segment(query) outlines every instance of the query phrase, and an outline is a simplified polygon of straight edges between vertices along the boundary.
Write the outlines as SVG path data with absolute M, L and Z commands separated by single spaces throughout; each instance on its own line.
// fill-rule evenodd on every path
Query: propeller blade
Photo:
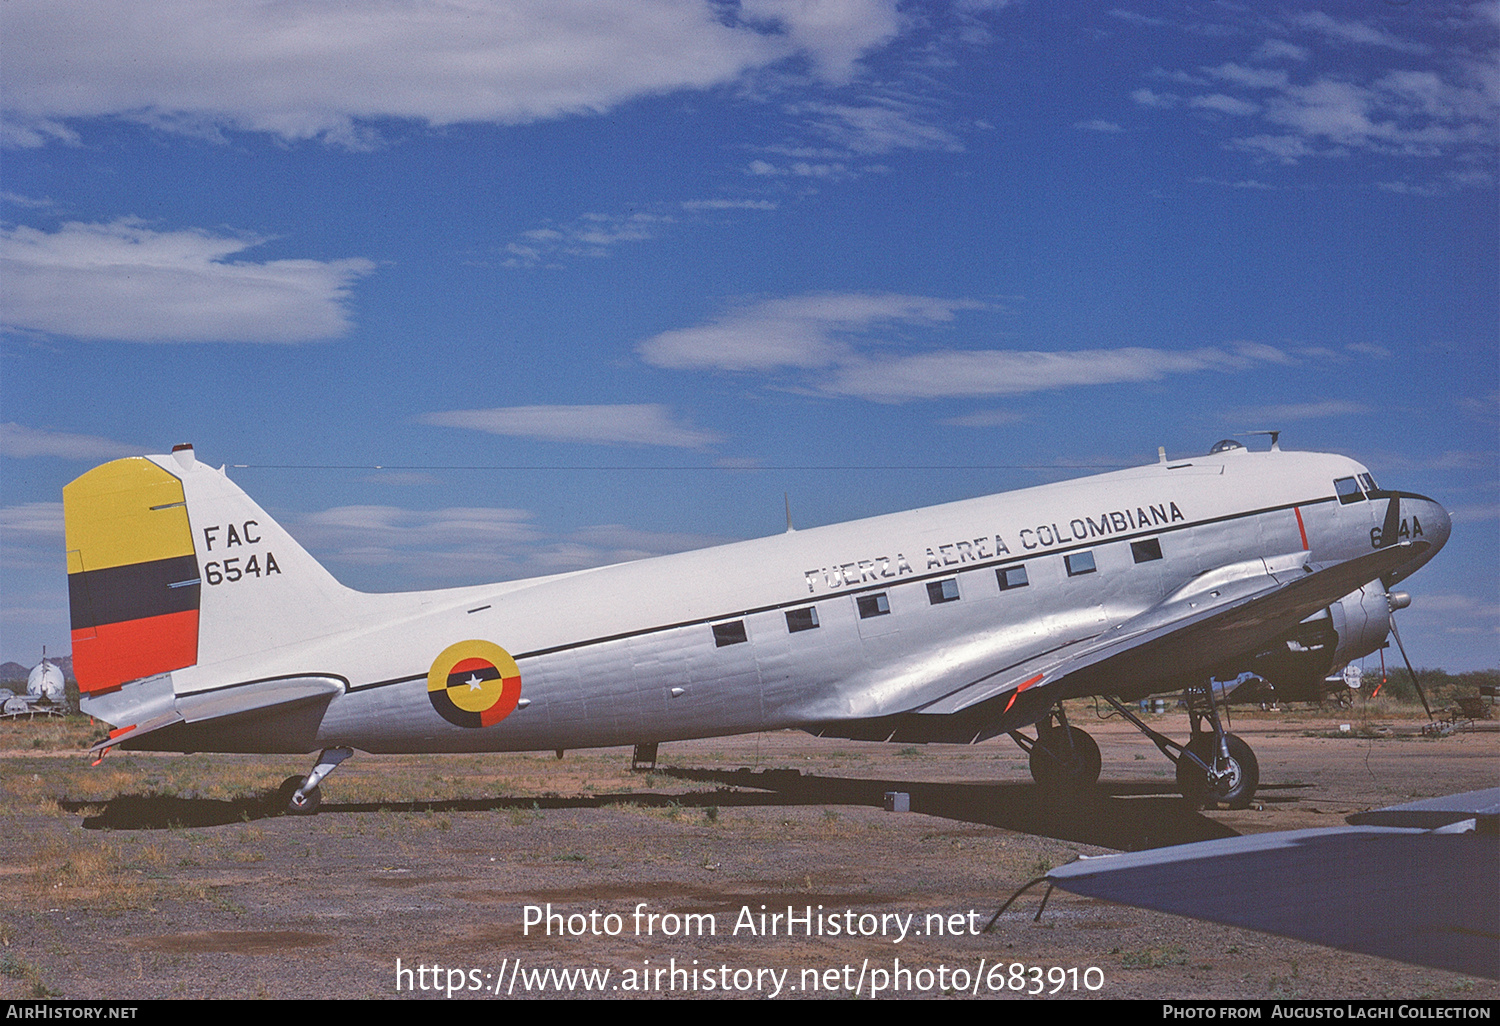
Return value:
M 1400 502 L 1398 493 L 1392 493 L 1389 499 L 1386 512 L 1380 533 L 1380 544 L 1382 548 L 1399 543 L 1399 538 L 1398 534 L 1400 525 Z M 1382 576 L 1382 583 L 1387 591 L 1400 580 L 1399 575 L 1393 572 Z
M 1405 651 L 1396 623 L 1394 615 L 1391 615 L 1390 622 L 1391 632 L 1396 641 L 1414 686 L 1418 693 L 1430 721 L 1434 718 L 1429 705 L 1414 669 Z
M 1400 521 L 1400 501 L 1399 494 L 1393 493 L 1389 499 L 1386 513 L 1381 530 L 1381 548 L 1397 544 Z

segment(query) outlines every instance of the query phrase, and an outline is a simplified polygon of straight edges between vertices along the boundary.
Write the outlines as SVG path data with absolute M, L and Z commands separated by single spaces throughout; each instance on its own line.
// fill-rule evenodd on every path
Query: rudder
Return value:
M 347 628 L 360 596 L 340 584 L 220 470 L 197 462 L 190 446 L 178 446 L 171 456 L 130 457 L 95 468 L 63 488 L 75 675 L 84 696 L 110 691 L 132 680 L 197 666 L 191 677 L 289 645 Z
M 201 586 L 182 482 L 144 456 L 107 463 L 79 477 L 63 488 L 74 675 L 83 694 L 107 691 L 127 681 L 192 665 L 197 659 Z

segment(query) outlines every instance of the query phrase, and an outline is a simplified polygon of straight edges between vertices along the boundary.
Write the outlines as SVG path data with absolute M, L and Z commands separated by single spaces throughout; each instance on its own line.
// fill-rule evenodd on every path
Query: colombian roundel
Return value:
M 446 720 L 461 727 L 487 727 L 499 723 L 516 708 L 521 692 L 520 670 L 514 660 L 502 647 L 483 640 L 468 640 L 449 646 L 434 661 L 428 675 L 428 696 L 434 709 Z

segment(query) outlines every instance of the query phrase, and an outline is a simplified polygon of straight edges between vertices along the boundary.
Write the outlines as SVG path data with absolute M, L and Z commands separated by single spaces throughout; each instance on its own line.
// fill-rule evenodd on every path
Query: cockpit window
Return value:
M 1365 500 L 1359 485 L 1354 477 L 1339 478 L 1334 481 L 1336 492 L 1341 504 L 1348 504 Z
M 1367 496 L 1373 497 L 1378 490 L 1378 487 L 1369 473 L 1363 473 L 1358 475 L 1358 479 Z

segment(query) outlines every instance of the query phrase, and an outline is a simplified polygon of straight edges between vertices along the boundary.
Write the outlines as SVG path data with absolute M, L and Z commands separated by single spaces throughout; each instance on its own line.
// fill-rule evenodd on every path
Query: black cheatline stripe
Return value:
M 806 607 L 841 596 L 882 591 L 894 586 L 939 579 L 972 572 L 1114 543 L 1149 537 L 1297 508 L 1304 508 L 1336 501 L 1335 495 L 1212 518 L 1103 537 L 1077 544 L 1029 551 L 1021 555 L 1011 555 L 983 562 L 961 565 L 919 575 L 889 578 L 885 582 L 801 597 L 796 600 L 633 630 L 520 653 L 513 656 L 516 661 L 667 631 L 779 610 Z M 351 684 L 350 691 L 362 691 L 426 678 L 425 673 L 355 685 Z
M 71 627 L 75 630 L 199 609 L 201 586 L 197 581 L 199 574 L 195 555 L 176 557 L 97 570 L 87 570 L 68 575 Z

